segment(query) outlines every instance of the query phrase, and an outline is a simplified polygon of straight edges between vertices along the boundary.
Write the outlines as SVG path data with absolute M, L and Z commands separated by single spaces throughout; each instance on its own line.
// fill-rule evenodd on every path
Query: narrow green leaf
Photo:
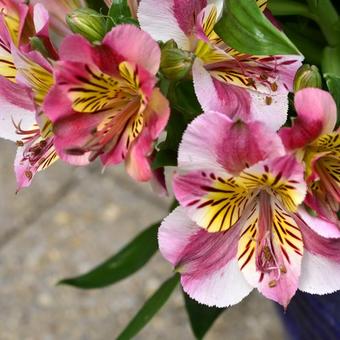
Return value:
M 110 258 L 92 270 L 85 274 L 77 277 L 64 279 L 58 283 L 60 284 L 64 284 L 83 289 L 88 289 L 101 288 L 115 283 L 129 276 L 134 273 L 146 264 L 158 249 L 157 233 L 160 222 L 147 228 L 115 255 Z
M 166 302 L 177 285 L 179 281 L 179 275 L 175 274 L 174 276 L 170 278 L 162 284 L 158 290 L 148 299 L 144 305 L 130 322 L 127 326 L 117 338 L 117 340 L 127 340 L 133 338 L 153 317 L 161 308 Z
M 216 25 L 215 30 L 220 37 L 230 46 L 241 52 L 257 55 L 276 55 L 299 54 L 298 50 L 285 34 L 272 25 L 270 21 L 264 16 L 256 4 L 255 0 L 225 0 L 224 3 L 223 15 Z
M 186 309 L 188 314 L 192 330 L 194 334 L 197 339 L 202 339 L 213 324 L 219 316 L 225 309 L 221 308 L 211 307 L 201 304 L 190 298 L 187 294 L 183 292 L 183 297 L 184 295 Z

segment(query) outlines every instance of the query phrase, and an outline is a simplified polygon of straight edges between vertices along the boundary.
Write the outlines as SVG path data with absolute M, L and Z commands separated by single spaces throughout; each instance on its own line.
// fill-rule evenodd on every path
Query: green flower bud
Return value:
M 315 65 L 311 65 L 305 64 L 299 68 L 295 76 L 294 83 L 294 92 L 296 92 L 301 89 L 309 87 L 320 88 L 322 87 L 322 79 L 318 69 Z
M 88 8 L 83 8 L 81 9 L 77 9 L 72 12 L 66 16 L 66 21 L 73 33 L 79 33 L 91 42 L 100 41 L 102 40 L 106 33 L 105 22 L 104 18 L 96 11 Z
M 191 69 L 193 62 L 194 57 L 192 53 L 182 50 L 178 48 L 176 43 L 172 40 L 171 40 L 162 45 L 161 62 L 160 69 L 164 76 L 171 80 L 179 80 L 185 77 Z

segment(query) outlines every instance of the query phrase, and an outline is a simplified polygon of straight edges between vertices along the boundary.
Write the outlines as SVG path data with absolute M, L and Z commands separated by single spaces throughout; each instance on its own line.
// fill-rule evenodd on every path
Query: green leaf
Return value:
M 167 135 L 166 140 L 158 146 L 159 150 L 156 154 L 152 166 L 153 169 L 157 169 L 164 166 L 176 166 L 177 162 L 178 148 L 182 138 L 182 136 L 187 126 L 184 116 L 177 110 L 172 110 L 168 124 L 166 129 Z
M 171 103 L 171 106 L 182 113 L 187 121 L 189 122 L 193 119 L 198 115 L 202 113 L 202 109 L 197 99 L 193 85 L 193 80 L 185 80 L 172 84 L 169 90 L 169 99 Z
M 225 309 L 222 308 L 210 307 L 200 304 L 194 300 L 190 298 L 187 294 L 183 292 L 185 303 L 186 308 L 189 318 L 192 330 L 194 334 L 197 339 L 202 339 L 218 317 Z
M 125 23 L 129 23 L 138 25 L 137 21 L 131 17 L 131 13 L 127 0 L 113 0 L 110 9 L 109 9 L 107 25 L 107 31 L 109 31 L 115 26 L 119 24 Z
M 337 106 L 338 119 L 337 120 L 337 127 L 340 123 L 340 45 L 335 47 L 326 47 L 323 52 L 322 61 L 322 69 L 324 77 L 326 81 L 327 86 L 329 90 L 336 102 Z
M 339 126 L 340 122 L 340 76 L 337 76 L 333 74 L 324 74 L 324 78 L 326 79 L 326 83 L 329 90 L 333 97 L 336 102 L 337 106 L 337 126 Z
M 179 281 L 179 275 L 175 274 L 174 276 L 170 278 L 162 284 L 158 290 L 151 296 L 123 331 L 117 338 L 117 340 L 127 340 L 133 338 L 153 317 L 161 308 L 166 302 L 177 285 Z
M 77 277 L 64 279 L 58 283 L 60 284 L 64 284 L 83 289 L 88 289 L 101 288 L 115 283 L 129 276 L 134 273 L 146 264 L 158 249 L 157 233 L 160 222 L 147 228 L 115 255 L 110 258 L 92 270 L 85 274 Z
M 323 73 L 335 75 L 335 76 L 340 77 L 340 46 L 330 47 L 329 46 L 324 49 L 322 57 L 322 69 Z
M 161 150 L 157 153 L 153 162 L 152 163 L 152 169 L 154 170 L 167 166 L 176 166 L 177 164 L 177 152 L 173 150 L 169 149 L 164 149 L 166 150 Z
M 268 7 L 272 14 L 276 16 L 297 15 L 303 16 L 313 20 L 316 21 L 316 16 L 311 12 L 306 4 L 295 1 L 297 0 L 290 1 L 292 0 L 285 0 L 283 1 L 269 1 L 268 3 Z
M 326 43 L 322 35 L 318 29 L 313 28 L 306 24 L 301 23 L 304 21 L 300 19 L 298 23 L 294 22 L 289 22 L 284 25 L 284 31 L 294 43 L 301 51 L 305 57 L 306 62 L 314 65 L 321 66 L 322 51 Z
M 216 33 L 230 46 L 241 52 L 256 55 L 277 55 L 298 54 L 300 53 L 294 44 L 288 38 L 284 33 L 280 31 L 271 24 L 262 13 L 254 0 L 225 0 L 224 3 L 223 15 L 216 25 L 215 28 Z

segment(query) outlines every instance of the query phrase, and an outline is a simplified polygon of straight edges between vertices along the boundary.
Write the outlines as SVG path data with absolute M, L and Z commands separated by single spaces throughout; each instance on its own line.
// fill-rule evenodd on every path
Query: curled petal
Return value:
M 300 214 L 295 215 L 295 219 L 301 231 L 303 238 L 304 246 L 306 250 L 315 255 L 319 255 L 333 261 L 340 262 L 340 238 L 323 237 L 313 229 L 317 229 L 311 224 L 313 223 L 307 224 L 310 220 L 302 219 Z
M 332 132 L 335 126 L 337 112 L 335 103 L 332 97 L 328 92 L 314 88 L 306 88 L 297 92 L 295 96 L 295 106 L 298 116 L 291 128 L 284 128 L 280 130 L 280 135 L 287 149 L 295 149 L 300 148 L 314 141 L 318 137 L 323 134 Z
M 158 45 L 147 32 L 141 30 L 133 25 L 124 24 L 114 27 L 105 37 L 102 44 L 109 46 L 113 51 L 122 56 L 124 60 L 129 61 L 141 66 L 152 74 L 156 74 L 158 71 L 160 63 L 160 49 Z
M 72 34 L 66 23 L 65 16 L 74 10 L 81 7 L 85 7 L 85 0 L 60 0 L 56 1 L 46 0 L 32 0 L 29 2 L 33 5 L 38 4 L 43 5 L 51 16 L 51 28 L 58 41 L 67 35 Z
M 152 171 L 149 157 L 152 151 L 152 139 L 148 131 L 144 131 L 131 146 L 126 157 L 126 165 L 127 171 L 131 177 L 138 181 L 149 181 L 152 176 Z
M 315 232 L 319 235 L 326 238 L 340 238 L 340 227 L 339 223 L 333 223 L 329 221 L 324 218 L 314 217 L 308 214 L 308 212 L 303 208 L 299 208 L 298 213 L 299 216 L 305 223 L 307 225 Z

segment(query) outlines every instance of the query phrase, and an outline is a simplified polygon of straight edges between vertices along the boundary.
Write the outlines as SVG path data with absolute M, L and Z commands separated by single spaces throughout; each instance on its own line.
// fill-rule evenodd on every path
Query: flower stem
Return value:
M 315 0 L 306 0 L 308 4 L 309 9 L 312 14 L 316 16 L 316 20 L 318 23 L 329 45 L 334 46 L 340 43 L 340 39 L 339 28 L 336 26 L 339 26 L 339 16 L 335 8 L 330 0 L 321 0 L 323 1 Z
M 298 15 L 308 18 L 312 20 L 317 21 L 317 17 L 310 11 L 308 6 L 304 4 L 294 1 L 271 1 L 273 2 L 269 2 L 268 6 L 271 11 L 275 16 Z

